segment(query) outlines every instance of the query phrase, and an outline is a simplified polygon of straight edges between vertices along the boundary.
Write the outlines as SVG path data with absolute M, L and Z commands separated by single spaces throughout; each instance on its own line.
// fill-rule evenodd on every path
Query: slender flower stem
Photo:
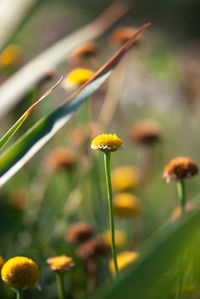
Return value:
M 57 285 L 58 291 L 59 299 L 65 299 L 64 283 L 64 274 L 60 273 L 57 273 L 56 276 L 57 281 Z
M 184 180 L 181 180 L 177 181 L 178 197 L 179 198 L 182 212 L 182 217 L 185 213 L 186 197 L 185 183 Z
M 23 291 L 21 290 L 17 290 L 16 295 L 16 299 L 22 299 L 23 297 Z
M 111 233 L 112 253 L 114 263 L 115 273 L 116 277 L 118 274 L 118 270 L 117 259 L 115 241 L 115 237 L 114 218 L 113 212 L 112 193 L 111 177 L 110 172 L 110 152 L 105 152 L 104 154 L 105 170 L 107 186 L 108 199 L 109 211 L 110 229 Z
M 186 196 L 186 191 L 185 184 L 184 180 L 179 180 L 178 182 L 177 180 L 178 197 L 180 202 L 181 208 L 181 216 L 184 216 L 185 214 Z M 182 265 L 181 265 L 183 258 L 183 252 L 180 257 L 180 275 L 179 282 L 176 294 L 175 299 L 179 299 L 181 295 L 181 291 L 183 283 L 184 275 L 184 270 Z

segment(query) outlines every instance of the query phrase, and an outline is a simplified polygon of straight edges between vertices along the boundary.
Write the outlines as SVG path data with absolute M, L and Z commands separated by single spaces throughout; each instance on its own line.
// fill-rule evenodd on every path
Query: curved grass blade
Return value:
M 45 98 L 59 85 L 63 78 L 62 76 L 53 87 L 52 87 L 30 107 L 27 110 L 19 119 L 7 132 L 0 140 L 0 151 L 3 147 L 14 134 L 23 123 L 29 115 L 34 108 Z
M 77 109 L 94 93 L 109 76 L 115 66 L 128 50 L 133 46 L 140 35 L 150 24 L 148 23 L 138 29 L 132 37 L 101 69 L 95 73 L 93 77 L 70 96 L 62 105 L 49 115 L 43 118 L 38 122 L 8 150 L 0 156 L 0 187 L 3 185 L 20 169 L 55 135 L 57 131 L 63 127 L 69 120 Z
M 5 0 L 0 2 L 0 18 L 1 22 L 0 39 L 0 51 L 3 47 L 8 41 L 13 34 L 17 29 L 27 14 L 35 4 L 36 4 L 37 0 L 15 0 L 13 6 L 13 0 Z
M 175 223 L 169 222 L 165 225 L 148 241 L 147 241 L 145 246 L 141 253 L 141 258 L 134 265 L 130 266 L 129 271 L 123 274 L 116 283 L 110 284 L 99 290 L 94 297 L 96 299 L 108 299 L 112 298 L 119 299 L 124 298 L 128 299 L 137 298 L 147 298 L 148 290 L 162 277 L 167 273 L 177 261 L 180 256 L 180 252 L 184 249 L 186 245 L 190 244 L 191 239 L 195 236 L 195 233 L 199 232 L 200 226 L 200 197 L 199 194 L 195 202 L 196 209 L 187 214 L 187 215 Z
M 98 18 L 88 25 L 69 35 L 60 41 L 55 44 L 37 57 L 31 61 L 12 76 L 0 87 L 0 118 L 21 100 L 26 93 L 43 78 L 50 69 L 54 68 L 68 56 L 71 52 L 75 48 L 83 43 L 96 38 L 103 33 L 128 11 L 129 8 L 128 5 L 121 0 L 119 0 L 114 3 L 102 14 Z

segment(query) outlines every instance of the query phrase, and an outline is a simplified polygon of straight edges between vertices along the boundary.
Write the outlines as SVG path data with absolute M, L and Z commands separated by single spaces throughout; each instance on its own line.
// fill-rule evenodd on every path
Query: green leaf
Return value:
M 0 140 L 0 151 L 3 147 L 14 134 L 23 123 L 29 115 L 34 108 L 45 98 L 58 86 L 63 78 L 62 76 L 57 83 L 51 88 L 38 100 L 30 107 L 28 109 L 18 120 L 6 133 Z
M 101 68 L 95 73 L 93 77 L 76 91 L 56 110 L 36 123 L 26 134 L 4 153 L 0 157 L 0 187 L 3 185 L 20 169 L 55 135 L 57 131 L 63 127 L 69 120 L 77 109 L 93 94 L 110 75 L 113 69 L 118 62 L 133 45 L 141 34 L 150 24 L 148 23 L 139 28 L 129 41 Z
M 67 57 L 75 48 L 84 43 L 88 41 L 96 38 L 108 29 L 112 25 L 121 17 L 127 12 L 128 6 L 122 1 L 117 1 L 112 5 L 101 15 L 98 18 L 88 25 L 69 35 L 49 48 L 22 68 L 7 80 L 0 88 L 0 118 L 6 113 L 22 99 L 31 89 L 34 86 L 49 72 L 49 70 L 53 69 Z
M 180 257 L 180 253 L 191 240 L 200 229 L 200 199 L 198 195 L 195 203 L 196 209 L 175 223 L 169 222 L 165 225 L 148 241 L 146 243 L 142 251 L 139 260 L 134 265 L 130 266 L 127 272 L 122 274 L 118 281 L 115 283 L 110 284 L 99 290 L 94 297 L 96 299 L 108 299 L 112 298 L 119 299 L 123 298 L 130 299 L 147 298 L 146 295 L 149 289 L 162 277 L 171 269 Z

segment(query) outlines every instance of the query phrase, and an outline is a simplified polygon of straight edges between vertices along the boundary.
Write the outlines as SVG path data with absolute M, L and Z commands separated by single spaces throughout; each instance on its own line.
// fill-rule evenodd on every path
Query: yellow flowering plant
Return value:
M 116 277 L 118 273 L 117 256 L 116 254 L 115 237 L 114 217 L 113 212 L 112 191 L 111 177 L 110 170 L 110 158 L 111 152 L 117 151 L 118 150 L 122 147 L 123 143 L 121 139 L 115 134 L 102 134 L 93 139 L 93 140 L 91 144 L 91 148 L 94 150 L 102 151 L 104 153 L 105 169 L 106 178 L 107 186 L 108 199 L 109 209 L 110 227 L 111 233 L 111 237 L 112 243 L 111 241 L 112 252 L 114 263 Z
M 35 262 L 31 259 L 26 257 L 21 256 L 17 256 L 8 260 L 3 266 L 1 270 L 1 277 L 3 281 L 17 291 L 17 299 L 21 299 L 23 290 L 29 287 L 35 287 L 39 279 L 39 269 Z

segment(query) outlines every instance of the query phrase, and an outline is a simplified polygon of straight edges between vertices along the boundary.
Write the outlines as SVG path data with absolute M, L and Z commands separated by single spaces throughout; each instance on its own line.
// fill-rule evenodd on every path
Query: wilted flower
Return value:
M 17 64 L 21 58 L 22 54 L 22 50 L 20 46 L 12 44 L 9 44 L 0 54 L 0 66 L 4 67 Z
M 77 255 L 84 259 L 85 260 L 102 256 L 106 256 L 110 255 L 110 247 L 106 244 L 102 238 L 97 237 L 89 240 L 82 244 L 77 250 Z
M 98 53 L 99 49 L 98 45 L 94 42 L 90 41 L 92 42 L 88 42 L 80 46 L 73 51 L 69 57 L 69 60 L 74 62 L 79 63 L 83 60 L 87 58 L 95 56 Z
M 59 169 L 71 170 L 76 164 L 76 160 L 72 153 L 67 149 L 63 148 L 58 148 L 50 152 L 50 153 L 45 160 L 45 167 L 50 170 L 53 171 Z
M 79 222 L 72 224 L 68 229 L 65 236 L 66 240 L 70 242 L 80 242 L 80 243 L 85 241 L 89 239 L 93 236 L 94 232 L 94 231 L 93 227 L 89 224 L 85 222 Z
M 97 150 L 105 152 L 108 151 L 112 152 L 120 149 L 123 144 L 122 140 L 119 138 L 118 138 L 116 134 L 102 134 L 93 139 L 92 144 L 91 142 L 91 147 L 93 150 Z
M 18 289 L 23 289 L 27 287 L 33 287 L 35 286 L 39 279 L 39 271 L 38 267 L 33 260 L 26 257 L 18 256 L 20 257 L 15 257 L 8 260 L 3 266 L 1 270 L 1 276 L 3 281 L 12 287 Z
M 114 210 L 115 214 L 121 217 L 131 217 L 140 214 L 141 210 L 141 206 L 139 198 L 129 193 L 120 193 L 114 196 Z
M 121 167 L 115 168 L 111 173 L 111 175 L 113 190 L 118 191 L 123 191 L 131 189 L 136 186 L 139 180 L 139 174 L 136 168 L 132 166 L 123 166 Z
M 62 85 L 68 89 L 69 88 L 71 88 L 78 87 L 82 85 L 92 78 L 92 77 L 94 73 L 92 70 L 84 68 L 77 68 L 73 70 L 65 77 L 65 78 L 63 82 L 64 85 Z
M 179 206 L 172 212 L 171 216 L 171 220 L 174 221 L 178 220 L 181 216 L 182 214 L 182 210 L 180 206 Z M 195 205 L 192 203 L 188 202 L 185 207 L 185 211 L 186 213 L 194 210 L 195 209 Z
M 55 271 L 62 273 L 68 271 L 75 265 L 71 257 L 69 257 L 65 255 L 60 255 L 62 256 L 58 256 L 52 257 L 47 259 L 47 263 L 49 264 L 50 268 L 50 270 Z
M 115 230 L 115 243 L 116 247 L 118 247 L 119 248 L 124 246 L 127 240 L 127 236 L 126 235 L 123 231 L 117 230 Z M 105 242 L 105 243 L 111 247 L 112 242 L 111 238 L 111 234 L 109 230 L 106 231 L 101 235 Z
M 193 177 L 194 176 L 199 173 L 199 169 L 197 165 L 194 161 L 187 157 L 178 157 L 173 159 L 165 166 L 163 177 L 164 179 L 165 177 L 168 183 L 171 179 L 181 180 Z
M 154 120 L 144 120 L 136 122 L 133 126 L 130 132 L 131 138 L 135 143 L 142 144 L 147 144 L 145 145 L 153 144 L 161 140 L 161 129 L 159 123 Z
M 139 256 L 139 254 L 138 252 L 126 251 L 125 252 L 121 252 L 121 253 L 117 255 L 117 259 L 119 271 L 122 270 L 137 260 Z M 114 274 L 115 273 L 114 268 L 114 264 L 112 259 L 109 264 L 110 271 Z
M 118 27 L 110 34 L 109 38 L 109 42 L 114 45 L 117 46 L 121 46 L 125 43 L 133 36 L 136 31 L 136 28 L 132 27 Z

